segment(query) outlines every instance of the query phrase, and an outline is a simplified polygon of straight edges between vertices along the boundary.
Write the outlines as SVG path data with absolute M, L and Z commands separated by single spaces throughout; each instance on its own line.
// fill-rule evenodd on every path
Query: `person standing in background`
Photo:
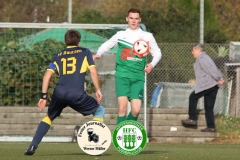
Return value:
M 185 120 L 181 120 L 183 125 L 197 126 L 197 119 L 198 121 L 197 112 L 197 105 L 199 98 L 203 97 L 204 95 L 204 103 L 205 115 L 207 126 L 207 128 L 200 130 L 203 132 L 216 132 L 216 129 L 214 119 L 214 107 L 219 86 L 217 85 L 223 85 L 224 81 L 222 77 L 222 74 L 213 61 L 206 53 L 204 48 L 202 44 L 197 44 L 193 46 L 192 53 L 193 56 L 196 60 L 194 64 L 194 70 L 195 74 L 196 82 L 194 90 L 190 95 L 189 100 L 189 118 Z

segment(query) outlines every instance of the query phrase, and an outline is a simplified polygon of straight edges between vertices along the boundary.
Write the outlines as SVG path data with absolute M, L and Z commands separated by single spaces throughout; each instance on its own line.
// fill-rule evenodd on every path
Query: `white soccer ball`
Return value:
M 140 39 L 142 40 L 137 40 L 133 45 L 133 53 L 139 57 L 143 57 L 147 56 L 150 50 L 150 46 L 149 43 L 144 40 Z

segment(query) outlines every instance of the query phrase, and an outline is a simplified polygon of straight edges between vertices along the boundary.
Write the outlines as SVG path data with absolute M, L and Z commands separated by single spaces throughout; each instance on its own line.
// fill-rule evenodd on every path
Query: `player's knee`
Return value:
M 127 110 L 127 107 L 123 106 L 119 106 L 118 109 L 118 113 L 121 114 L 126 114 Z
M 139 115 L 140 111 L 141 110 L 133 110 L 131 111 L 133 116 L 135 116 L 135 117 Z
M 52 120 L 47 116 L 45 116 L 42 120 L 42 122 L 44 122 L 50 125 L 52 124 Z
M 99 118 L 103 118 L 105 114 L 105 110 L 103 106 L 99 105 L 98 109 L 97 109 L 93 115 L 94 117 Z

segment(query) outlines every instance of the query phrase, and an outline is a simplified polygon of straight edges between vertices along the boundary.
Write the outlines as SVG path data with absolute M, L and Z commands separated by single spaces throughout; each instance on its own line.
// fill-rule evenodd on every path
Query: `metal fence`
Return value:
M 190 93 L 194 90 L 195 77 L 193 67 L 195 60 L 192 56 L 191 51 L 193 44 L 183 44 L 177 43 L 161 44 L 160 42 L 159 46 L 162 52 L 162 58 L 158 65 L 154 69 L 147 77 L 146 86 L 147 84 L 147 107 L 158 108 L 188 108 L 188 102 Z M 206 51 L 214 61 L 218 68 L 220 69 L 224 76 L 225 84 L 219 88 L 214 109 L 215 114 L 221 114 L 230 115 L 235 117 L 239 117 L 239 101 L 237 97 L 239 97 L 239 80 L 238 75 L 240 64 L 237 60 L 233 60 L 228 58 L 229 50 L 229 44 L 205 44 Z M 115 93 L 114 69 L 115 61 L 115 54 L 106 54 L 99 60 L 95 62 L 97 66 L 103 82 L 102 87 L 102 91 L 104 96 L 103 101 L 103 105 L 106 107 L 116 107 L 117 103 Z M 204 99 L 200 98 L 198 105 L 198 109 L 204 109 Z M 151 56 L 148 57 L 148 62 L 151 62 Z
M 0 63 L 0 106 L 36 106 L 39 99 L 39 94 L 41 90 L 42 78 L 46 68 L 52 57 L 55 53 L 64 47 L 62 43 L 56 40 L 57 39 L 63 40 L 64 30 L 59 30 L 62 32 L 55 33 L 56 29 L 52 29 L 53 35 L 50 35 L 49 29 L 34 27 L 30 28 L 24 28 L 20 29 L 16 28 L 14 30 L 2 28 L 1 40 Z M 195 75 L 194 75 L 193 64 L 195 60 L 191 55 L 191 51 L 193 44 L 185 43 L 158 43 L 162 53 L 162 58 L 154 69 L 147 77 L 146 85 L 147 89 L 147 103 L 147 107 L 160 108 L 187 108 L 189 95 L 193 91 Z M 239 117 L 240 103 L 238 99 L 240 92 L 239 79 L 239 60 L 230 56 L 229 44 L 205 44 L 206 51 L 214 61 L 224 75 L 225 83 L 219 90 L 215 106 L 215 114 L 224 114 Z M 117 102 L 115 92 L 115 81 L 114 77 L 115 57 L 115 49 L 109 52 L 111 53 L 105 55 L 100 59 L 95 62 L 100 75 L 102 91 L 104 96 L 102 103 L 106 108 L 117 107 Z M 100 44 L 106 41 L 109 33 L 113 34 L 117 26 L 114 26 L 110 33 L 109 30 L 93 29 L 90 31 L 82 30 L 84 36 L 81 44 L 84 44 L 94 52 L 98 48 Z M 90 76 L 86 77 L 86 89 L 91 95 L 94 88 L 90 81 Z M 53 77 L 49 90 L 49 94 L 51 94 L 56 83 L 58 76 Z M 203 99 L 200 99 L 198 106 L 199 109 L 203 109 Z M 70 27 L 69 26 L 57 26 L 61 29 Z M 60 36 L 54 40 L 49 41 L 56 35 Z M 152 57 L 148 55 L 148 62 L 151 62 Z M 49 37 L 41 37 L 46 34 Z M 26 48 L 21 48 L 23 44 Z M 89 28 L 88 25 L 83 27 Z

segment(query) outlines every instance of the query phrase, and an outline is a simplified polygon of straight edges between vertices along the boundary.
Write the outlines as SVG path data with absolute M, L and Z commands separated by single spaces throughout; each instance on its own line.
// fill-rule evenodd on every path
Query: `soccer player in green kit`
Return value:
M 107 41 L 101 45 L 93 59 L 97 59 L 101 57 L 101 55 L 105 53 L 116 45 L 118 44 L 118 50 L 116 56 L 116 62 L 115 71 L 116 69 L 115 78 L 115 82 L 116 94 L 118 102 L 118 110 L 117 125 L 123 121 L 128 120 L 133 120 L 137 121 L 138 116 L 142 105 L 144 85 L 144 77 L 145 73 L 149 74 L 160 60 L 162 55 L 161 51 L 156 42 L 155 39 L 151 33 L 144 31 L 138 26 L 141 21 L 141 14 L 139 10 L 132 7 L 128 12 L 126 19 L 128 23 L 129 28 L 124 31 L 119 31 L 114 35 Z M 146 57 L 139 57 L 132 53 L 132 46 L 138 39 L 142 39 L 149 42 L 150 48 L 150 52 L 153 58 L 151 63 L 147 64 L 145 63 L 147 62 Z M 131 104 L 131 111 L 127 116 L 127 110 L 128 100 Z

